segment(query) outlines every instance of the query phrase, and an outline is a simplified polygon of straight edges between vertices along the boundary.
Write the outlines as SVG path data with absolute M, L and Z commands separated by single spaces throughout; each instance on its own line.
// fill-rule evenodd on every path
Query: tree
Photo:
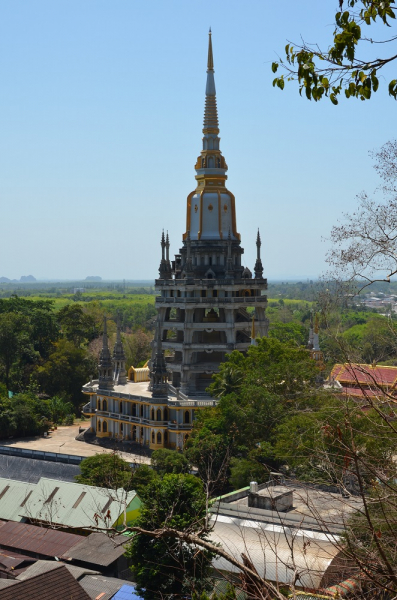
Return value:
M 334 226 L 331 231 L 331 241 L 333 245 L 327 257 L 327 261 L 332 269 L 328 276 L 340 281 L 357 282 L 361 289 L 375 281 L 390 282 L 397 273 L 397 140 L 387 142 L 375 155 L 375 168 L 383 180 L 383 186 L 378 192 L 383 192 L 383 200 L 379 202 L 369 198 L 365 191 L 358 196 L 359 204 L 358 209 L 351 214 L 344 214 L 344 221 Z M 346 292 L 342 287 L 342 293 Z
M 97 454 L 93 456 L 83 459 L 80 465 L 81 474 L 75 476 L 76 482 L 109 489 L 116 489 L 123 488 L 128 491 L 134 488 L 133 483 L 133 473 L 129 463 L 123 460 L 116 452 L 111 453 Z
M 175 474 L 188 473 L 190 469 L 189 461 L 184 454 L 176 452 L 172 450 L 164 449 L 158 449 L 153 452 L 151 458 L 151 463 L 156 472 L 162 475 L 173 473 Z
M 10 376 L 13 365 L 21 360 L 23 353 L 31 349 L 29 337 L 30 331 L 30 327 L 23 316 L 17 313 L 0 313 L 0 363 L 4 371 L 4 380 L 7 387 L 10 388 Z
M 133 479 L 132 486 L 135 491 L 140 498 L 142 498 L 145 492 L 146 487 L 159 477 L 156 471 L 147 464 L 140 464 L 138 468 L 134 470 L 133 475 Z
M 54 424 L 58 424 L 64 420 L 67 416 L 74 413 L 74 408 L 73 404 L 64 400 L 65 399 L 55 396 L 50 399 L 48 403 L 50 412 L 50 416 L 51 420 Z
M 339 0 L 339 9 L 335 16 L 335 26 L 331 45 L 327 50 L 323 50 L 316 44 L 308 44 L 304 42 L 297 44 L 288 43 L 285 48 L 285 60 L 280 60 L 272 63 L 272 70 L 275 74 L 280 66 L 284 69 L 286 76 L 282 75 L 274 79 L 273 84 L 283 90 L 286 80 L 298 79 L 300 95 L 303 91 L 309 100 L 318 101 L 327 96 L 334 105 L 338 104 L 338 97 L 344 90 L 346 98 L 370 99 L 372 92 L 377 92 L 379 85 L 378 72 L 397 59 L 397 55 L 394 50 L 397 36 L 391 29 L 395 18 L 395 0 Z M 387 27 L 385 35 L 379 39 L 375 39 L 365 33 L 364 28 L 372 26 L 376 23 L 380 23 Z M 397 79 L 392 79 L 388 85 L 388 94 L 397 100 Z M 378 56 L 377 49 L 389 48 L 389 54 L 383 57 Z M 371 45 L 372 58 L 366 51 L 365 45 Z
M 95 361 L 90 360 L 86 349 L 77 347 L 71 342 L 61 338 L 54 346 L 53 350 L 48 359 L 43 365 L 36 368 L 34 375 L 38 383 L 47 394 L 51 396 L 60 396 L 68 400 L 71 400 L 76 407 L 82 403 L 83 399 L 81 391 L 82 387 L 90 378 L 96 368 Z
M 306 343 L 308 334 L 304 326 L 298 323 L 287 323 L 277 322 L 271 324 L 269 330 L 269 337 L 274 338 L 284 343 L 294 342 L 298 346 L 304 346 Z
M 95 338 L 96 336 L 95 325 L 95 321 L 90 315 L 86 314 L 80 304 L 71 304 L 65 306 L 59 311 L 57 316 L 60 327 L 64 337 L 69 341 L 73 343 L 76 347 L 80 347 L 84 343 Z
M 291 412 L 311 410 L 319 404 L 315 384 L 319 370 L 307 351 L 292 341 L 285 343 L 273 338 L 261 338 L 256 346 L 251 346 L 246 356 L 236 351 L 231 353 L 220 367 L 219 373 L 215 375 L 209 389 L 212 394 L 219 397 L 218 406 L 201 411 L 195 421 L 192 433 L 186 444 L 186 454 L 191 463 L 197 467 L 199 475 L 204 482 L 209 495 L 224 492 L 229 474 L 229 463 L 231 458 L 238 459 L 233 462 L 234 482 L 244 480 L 254 471 L 262 474 L 262 480 L 275 465 L 272 449 L 272 436 L 275 429 Z M 245 469 L 244 478 L 240 477 L 241 468 Z M 228 376 L 233 372 L 233 378 Z
M 127 555 L 132 559 L 134 573 L 138 591 L 147 600 L 166 597 L 184 597 L 195 592 L 202 593 L 208 586 L 208 576 L 212 553 L 205 549 L 186 544 L 176 537 L 150 537 L 143 535 L 135 535 L 127 551 Z M 206 514 L 206 500 L 200 480 L 191 475 L 181 474 L 166 474 L 163 479 L 156 479 L 146 487 L 142 500 L 141 512 L 136 522 L 136 527 L 147 531 L 168 530 L 188 531 L 200 539 L 206 540 L 206 534 L 203 530 Z

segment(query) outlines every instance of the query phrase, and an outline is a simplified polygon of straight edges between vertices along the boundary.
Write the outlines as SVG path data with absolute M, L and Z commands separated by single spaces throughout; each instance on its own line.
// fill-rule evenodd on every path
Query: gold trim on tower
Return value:
M 222 227 L 222 223 L 221 204 L 221 194 L 218 188 L 217 192 L 218 196 L 218 208 L 219 234 L 221 239 L 223 239 Z

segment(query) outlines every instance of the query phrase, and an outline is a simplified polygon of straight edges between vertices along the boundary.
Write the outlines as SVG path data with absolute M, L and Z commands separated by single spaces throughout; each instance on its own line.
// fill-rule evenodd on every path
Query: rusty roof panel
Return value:
M 67 533 L 54 529 L 49 529 L 29 524 L 9 521 L 3 524 L 0 528 L 0 546 L 6 547 L 51 557 L 61 557 L 73 546 L 80 542 L 81 536 L 75 534 Z
M 103 566 L 108 566 L 124 554 L 125 550 L 124 545 L 130 541 L 125 536 L 119 535 L 114 537 L 110 537 L 103 533 L 92 533 L 87 537 L 81 537 L 76 545 L 72 547 L 65 553 L 64 558 L 69 558 L 83 562 Z

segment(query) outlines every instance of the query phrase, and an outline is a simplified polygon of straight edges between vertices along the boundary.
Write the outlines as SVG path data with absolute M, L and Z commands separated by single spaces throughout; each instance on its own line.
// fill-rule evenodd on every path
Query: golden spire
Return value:
M 212 45 L 212 38 L 211 27 L 209 30 L 209 39 L 208 52 L 208 56 L 207 69 L 209 70 L 213 70 L 214 68 L 213 58 Z
M 218 134 L 219 130 L 216 100 L 216 92 L 214 76 L 214 66 L 212 44 L 212 34 L 210 28 L 209 35 L 208 51 L 207 72 L 206 94 L 203 133 Z

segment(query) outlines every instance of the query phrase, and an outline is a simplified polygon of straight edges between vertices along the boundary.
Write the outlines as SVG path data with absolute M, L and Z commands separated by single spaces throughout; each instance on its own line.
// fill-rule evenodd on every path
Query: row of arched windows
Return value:
M 151 410 L 151 420 L 164 421 L 162 420 L 167 421 L 169 420 L 169 413 L 168 408 L 164 408 L 163 412 L 163 416 L 162 417 L 162 412 L 160 408 L 155 411 L 154 407 Z
M 97 402 L 97 406 L 98 410 L 107 411 L 108 409 L 107 404 L 107 400 L 105 399 L 101 400 L 100 397 Z
M 97 425 L 97 432 L 101 432 L 106 433 L 108 432 L 108 427 L 107 422 L 106 420 L 102 421 L 98 420 Z

